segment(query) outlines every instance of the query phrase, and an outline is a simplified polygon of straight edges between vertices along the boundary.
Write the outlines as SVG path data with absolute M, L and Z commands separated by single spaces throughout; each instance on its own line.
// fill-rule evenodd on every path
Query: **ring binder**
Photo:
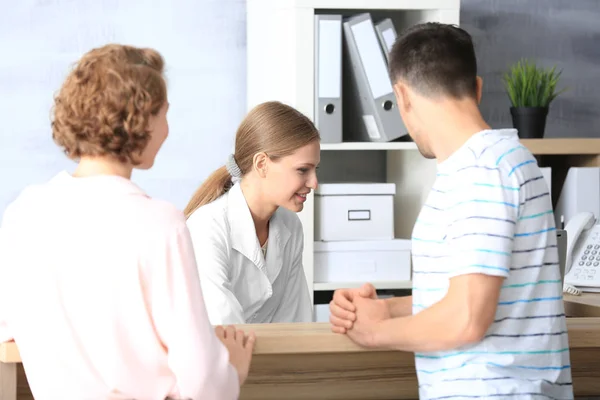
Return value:
M 408 134 L 396 106 L 396 100 L 387 68 L 387 61 L 376 34 L 371 17 L 369 13 L 362 13 L 343 21 L 345 52 L 350 63 L 349 72 L 345 78 L 345 97 L 348 105 L 347 114 L 350 128 L 346 130 L 344 140 L 382 142 L 391 141 Z
M 342 143 L 342 32 L 342 15 L 315 15 L 315 124 L 320 132 L 322 143 Z

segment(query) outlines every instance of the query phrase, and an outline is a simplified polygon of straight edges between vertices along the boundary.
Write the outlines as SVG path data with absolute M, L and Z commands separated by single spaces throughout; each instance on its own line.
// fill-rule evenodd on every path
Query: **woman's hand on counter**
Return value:
M 242 330 L 237 329 L 233 326 L 229 326 L 225 327 L 221 326 L 216 326 L 215 331 L 217 336 L 229 351 L 229 357 L 230 363 L 234 366 L 238 373 L 240 384 L 240 386 L 243 385 L 248 375 L 250 365 L 255 342 L 256 340 L 254 332 L 250 332 L 247 336 Z
M 334 292 L 333 298 L 330 304 L 330 321 L 333 333 L 346 333 L 348 329 L 351 329 L 356 318 L 356 307 L 353 303 L 355 298 L 360 297 L 374 300 L 377 299 L 376 288 L 371 284 L 367 283 L 359 288 L 351 289 L 339 289 Z

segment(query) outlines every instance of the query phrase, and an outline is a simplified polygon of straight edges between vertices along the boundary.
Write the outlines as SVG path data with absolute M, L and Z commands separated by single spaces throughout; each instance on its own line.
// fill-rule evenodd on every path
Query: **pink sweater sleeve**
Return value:
M 209 321 L 200 285 L 194 253 L 189 232 L 185 224 L 172 231 L 163 246 L 159 244 L 150 250 L 151 256 L 148 261 L 150 269 L 149 282 L 151 311 L 157 333 L 168 351 L 168 363 L 176 378 L 178 392 L 171 393 L 172 397 L 209 400 L 213 399 L 226 400 L 238 398 L 240 389 L 238 374 L 234 367 L 229 363 L 229 355 L 226 348 L 217 337 Z
M 7 321 L 7 314 L 6 307 L 9 303 L 8 299 L 5 298 L 1 295 L 4 293 L 0 293 L 0 343 L 12 340 L 13 338 L 8 326 Z M 10 262 L 3 257 L 7 252 L 5 246 L 9 246 L 3 238 L 3 232 L 6 230 L 0 227 L 0 282 L 4 281 L 8 281 L 8 273 L 3 267 L 5 268 L 10 265 Z
M 10 332 L 5 316 L 6 315 L 4 309 L 3 311 L 2 304 L 3 302 L 0 298 L 0 343 L 9 341 L 13 339 L 12 335 Z

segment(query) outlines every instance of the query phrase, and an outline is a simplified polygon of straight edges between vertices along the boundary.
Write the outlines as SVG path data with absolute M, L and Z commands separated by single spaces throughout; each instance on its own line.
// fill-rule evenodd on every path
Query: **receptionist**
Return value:
M 296 213 L 302 210 L 308 194 L 317 187 L 316 169 L 320 161 L 320 136 L 313 123 L 305 116 L 293 108 L 278 102 L 267 102 L 253 108 L 241 123 L 236 134 L 235 151 L 228 159 L 226 165 L 218 169 L 201 185 L 188 204 L 185 211 L 195 251 L 201 284 L 210 321 L 214 325 L 249 323 L 300 322 L 312 322 L 312 306 L 302 263 L 303 241 L 303 228 Z

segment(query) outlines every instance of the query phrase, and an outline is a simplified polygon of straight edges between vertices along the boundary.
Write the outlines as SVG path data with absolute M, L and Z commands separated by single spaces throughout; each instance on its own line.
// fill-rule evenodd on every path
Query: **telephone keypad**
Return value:
M 600 256 L 599 252 L 600 248 L 600 238 L 597 232 L 594 233 L 585 246 L 577 263 L 578 267 L 574 270 L 574 278 L 581 280 L 599 280 L 596 276 L 596 270 L 600 265 Z

